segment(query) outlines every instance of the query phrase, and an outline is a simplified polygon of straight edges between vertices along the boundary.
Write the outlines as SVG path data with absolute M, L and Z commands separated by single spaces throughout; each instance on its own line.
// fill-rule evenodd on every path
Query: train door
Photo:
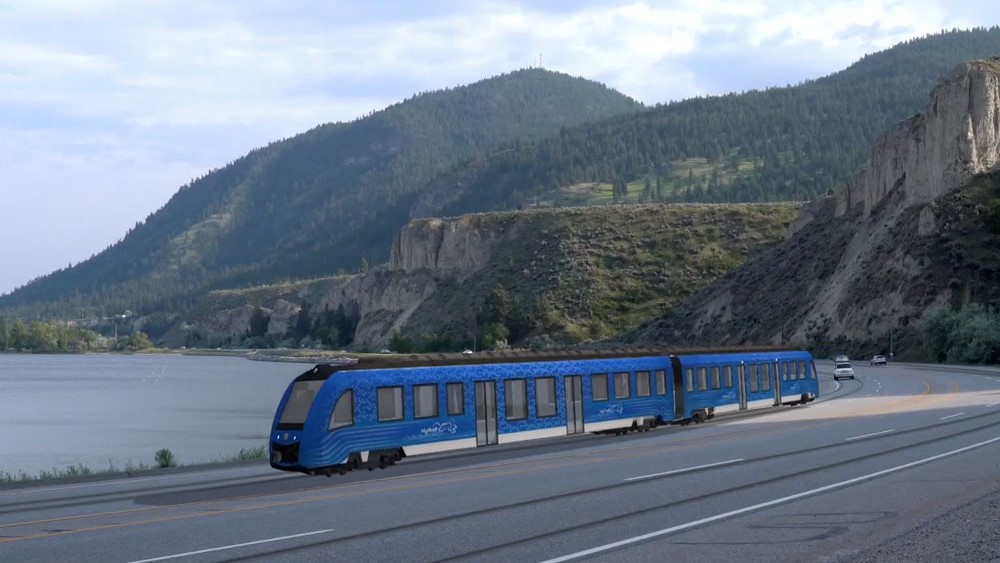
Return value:
M 497 432 L 497 415 L 495 381 L 475 381 L 476 419 L 476 436 L 477 446 L 489 445 L 498 443 Z
M 584 432 L 583 398 L 582 393 L 582 376 L 568 376 L 564 378 L 567 428 L 567 434 L 578 434 Z
M 782 404 L 781 387 L 781 378 L 779 374 L 779 370 L 780 364 L 776 359 L 772 370 L 774 397 L 774 406 L 779 406 Z
M 748 407 L 747 392 L 747 373 L 746 366 L 741 363 L 738 368 L 738 372 L 739 406 L 739 410 L 746 410 Z
M 681 420 L 685 419 L 685 405 L 684 401 L 685 397 L 682 367 L 679 357 L 671 356 L 671 364 L 673 375 L 673 385 L 674 407 L 675 412 L 674 416 L 674 420 Z

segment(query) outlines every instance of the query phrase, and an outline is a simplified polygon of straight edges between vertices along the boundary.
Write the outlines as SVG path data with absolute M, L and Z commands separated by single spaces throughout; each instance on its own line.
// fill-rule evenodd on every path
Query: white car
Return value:
M 882 355 L 874 355 L 870 361 L 871 365 L 887 365 L 887 361 L 886 356 Z
M 856 379 L 852 365 L 848 362 L 837 362 L 835 365 L 834 378 L 835 380 L 846 379 Z

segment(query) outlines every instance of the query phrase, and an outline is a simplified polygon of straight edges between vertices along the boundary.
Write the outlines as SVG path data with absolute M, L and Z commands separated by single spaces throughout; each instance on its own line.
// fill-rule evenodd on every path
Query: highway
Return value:
M 821 375 L 821 399 L 813 404 L 716 418 L 706 423 L 619 436 L 589 435 L 411 459 L 384 470 L 354 472 L 329 478 L 282 473 L 260 464 L 185 470 L 128 478 L 0 489 L 0 561 L 202 562 L 213 561 L 722 561 L 979 561 L 1000 559 L 1000 396 L 1000 369 L 907 364 L 855 365 L 857 380 L 832 381 L 832 363 L 817 362 Z

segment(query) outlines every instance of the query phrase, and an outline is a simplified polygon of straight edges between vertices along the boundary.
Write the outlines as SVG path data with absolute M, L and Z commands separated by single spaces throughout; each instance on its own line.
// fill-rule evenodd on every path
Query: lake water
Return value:
M 311 366 L 305 364 L 250 361 L 242 358 L 168 355 L 48 355 L 0 354 L 0 471 L 15 474 L 22 470 L 30 474 L 81 463 L 96 470 L 112 466 L 123 470 L 128 463 L 154 465 L 154 453 L 161 448 L 169 448 L 181 465 L 214 461 L 237 454 L 242 448 L 262 446 L 267 440 L 274 411 L 288 382 Z

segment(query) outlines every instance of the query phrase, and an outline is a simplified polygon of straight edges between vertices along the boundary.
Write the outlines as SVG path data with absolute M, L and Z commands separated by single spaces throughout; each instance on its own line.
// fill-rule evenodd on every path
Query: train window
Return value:
M 759 391 L 758 366 L 755 364 L 751 364 L 749 367 L 749 376 L 750 392 L 754 393 Z
M 650 373 L 647 371 L 636 372 L 636 395 L 640 397 L 650 396 Z
M 386 421 L 401 420 L 404 418 L 403 411 L 403 389 L 400 385 L 396 387 L 381 387 L 377 389 L 377 412 L 379 421 Z
M 781 373 L 781 381 L 788 381 L 788 362 L 783 362 L 779 364 L 779 368 Z
M 527 418 L 527 379 L 513 379 L 505 381 L 505 415 L 508 420 L 515 420 Z
M 460 415 L 464 414 L 464 388 L 462 383 L 447 383 L 447 392 L 448 414 L 451 415 Z
M 769 364 L 763 364 L 761 367 L 761 383 L 762 391 L 770 391 L 771 387 L 771 372 Z
M 815 378 L 815 373 L 811 372 L 807 367 L 805 363 L 800 361 L 799 364 L 800 379 L 806 379 L 807 377 L 811 378 Z
M 732 388 L 733 386 L 732 370 L 732 366 L 726 365 L 723 369 L 723 383 L 726 388 Z
M 710 368 L 711 370 L 711 383 L 713 389 L 721 389 L 720 370 L 718 366 L 714 366 Z
M 328 427 L 330 431 L 343 427 L 349 426 L 353 424 L 353 391 L 349 389 L 342 393 L 336 403 L 332 412 Z
M 536 417 L 542 417 L 555 416 L 557 413 L 556 398 L 556 387 L 555 378 L 551 377 L 535 378 L 536 412 Z
M 630 397 L 629 374 L 627 373 L 614 373 L 615 399 L 624 399 Z
M 321 380 L 312 380 L 308 381 L 299 381 L 294 383 L 291 394 L 287 402 L 278 424 L 304 424 L 306 417 L 318 391 L 324 382 Z
M 608 378 L 607 374 L 595 374 L 591 376 L 592 397 L 593 401 L 605 401 L 609 399 L 608 390 Z
M 686 389 L 690 392 L 694 390 L 694 373 L 692 368 L 687 368 L 685 371 Z
M 707 368 L 703 367 L 699 367 L 697 370 L 698 380 L 698 390 L 703 391 L 708 389 L 707 374 Z
M 656 395 L 666 395 L 666 377 L 665 370 L 655 370 L 656 386 Z
M 414 418 L 425 418 L 438 416 L 438 390 L 436 384 L 429 384 L 425 385 L 413 385 L 413 394 Z

